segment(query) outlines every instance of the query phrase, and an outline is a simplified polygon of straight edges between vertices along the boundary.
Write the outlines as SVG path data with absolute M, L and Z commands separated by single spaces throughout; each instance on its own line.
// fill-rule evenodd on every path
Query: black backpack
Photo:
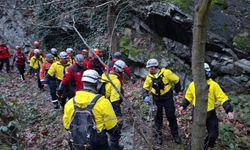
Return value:
M 163 74 L 161 75 L 157 78 L 152 78 L 152 86 L 156 91 L 157 95 L 160 96 L 160 90 L 163 90 L 164 88 L 167 84 L 164 84 L 162 78 L 163 80 L 164 75 L 163 77 Z
M 81 108 L 77 106 L 75 100 L 75 96 L 73 99 L 74 106 L 74 110 L 75 110 L 72 117 L 70 127 L 72 142 L 72 149 L 77 150 L 87 149 L 90 148 L 91 138 L 91 136 L 96 132 L 96 124 L 94 119 L 94 115 L 92 111 L 93 108 L 96 103 L 101 96 L 100 94 L 97 94 L 91 101 L 89 105 L 85 108 Z

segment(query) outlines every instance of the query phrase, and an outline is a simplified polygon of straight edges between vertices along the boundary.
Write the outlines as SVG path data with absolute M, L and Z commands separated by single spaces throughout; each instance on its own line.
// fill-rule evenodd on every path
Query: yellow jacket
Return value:
M 112 83 L 106 82 L 105 87 L 105 97 L 111 101 L 109 102 L 112 102 L 119 101 L 121 98 L 119 94 L 111 84 Z M 114 73 L 110 73 L 108 74 L 111 80 L 120 92 L 121 92 L 121 81 L 119 79 L 119 75 Z M 104 82 L 102 81 L 107 80 L 108 80 L 107 75 L 106 77 L 105 73 L 102 74 L 102 79 L 105 79 L 100 81 Z
M 73 57 L 69 57 L 68 60 L 69 65 L 70 64 L 74 64 L 75 61 Z
M 54 62 L 59 61 L 60 61 L 60 58 L 57 56 L 53 56 L 53 60 Z
M 58 79 L 58 80 L 62 80 L 64 75 L 66 71 L 66 68 L 71 64 L 63 64 L 59 62 L 61 61 L 58 61 L 53 63 L 48 71 L 48 74 L 52 77 L 54 77 Z
M 103 96 L 99 98 L 99 99 L 96 103 L 92 110 L 93 110 L 93 112 L 96 124 L 98 131 L 109 130 L 116 126 L 116 125 L 118 121 L 112 106 L 108 99 L 107 99 Z M 77 106 L 82 108 L 86 108 L 88 104 L 89 104 L 96 94 L 86 91 L 77 91 L 76 94 L 75 99 Z M 69 129 L 73 113 L 74 113 L 74 109 L 73 98 L 66 103 L 64 109 L 63 124 L 66 129 Z
M 144 89 L 150 92 L 149 90 L 150 90 L 152 82 L 152 78 L 156 78 L 155 79 L 161 76 L 162 76 L 162 80 L 164 84 L 164 89 L 161 89 L 160 91 L 160 95 L 164 95 L 165 94 L 172 88 L 173 84 L 174 84 L 178 83 L 180 79 L 179 78 L 177 75 L 170 70 L 168 69 L 163 68 L 155 75 L 153 75 L 149 73 L 147 76 L 143 86 Z M 151 91 L 154 95 L 158 95 L 156 91 L 157 90 L 152 87 Z
M 217 100 L 222 104 L 226 101 L 228 100 L 228 96 L 224 93 L 218 83 L 213 80 L 211 78 L 207 80 L 207 83 L 209 87 L 208 99 L 208 103 L 207 110 L 208 111 L 215 109 Z M 187 90 L 185 95 L 185 99 L 189 101 L 191 104 L 195 106 L 196 100 L 195 93 L 195 89 L 194 82 L 191 82 Z
M 33 56 L 31 57 L 29 66 L 34 69 L 36 69 L 40 68 L 40 67 L 44 61 L 44 59 L 40 54 L 39 59 L 36 59 L 36 56 Z

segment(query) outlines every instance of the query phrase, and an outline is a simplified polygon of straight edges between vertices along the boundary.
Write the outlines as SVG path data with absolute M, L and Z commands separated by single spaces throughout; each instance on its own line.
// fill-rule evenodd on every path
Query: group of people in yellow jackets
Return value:
M 178 125 L 176 120 L 175 111 L 175 107 L 173 99 L 173 90 L 183 96 L 183 92 L 181 89 L 180 78 L 174 73 L 170 70 L 165 68 L 159 68 L 159 62 L 155 59 L 148 59 L 146 66 L 149 71 L 143 86 L 143 92 L 144 102 L 149 103 L 153 103 L 157 106 L 156 115 L 154 120 L 155 122 L 154 126 L 156 130 L 157 134 L 155 135 L 157 144 L 162 144 L 163 140 L 162 134 L 163 118 L 163 109 L 165 109 L 166 116 L 168 120 L 170 129 L 174 140 L 176 144 L 181 144 L 181 139 L 178 132 Z M 204 149 L 214 147 L 217 138 L 219 133 L 218 130 L 218 120 L 215 109 L 216 109 L 216 101 L 219 101 L 221 103 L 227 114 L 229 119 L 234 119 L 233 109 L 229 101 L 228 97 L 223 91 L 217 82 L 211 78 L 211 70 L 210 66 L 206 63 L 204 63 L 205 74 L 209 88 L 208 96 L 207 113 L 206 125 L 207 129 L 207 136 L 204 143 Z M 185 97 L 181 105 L 181 112 L 186 109 L 189 104 L 195 105 L 196 101 L 195 91 L 195 87 L 194 82 L 191 82 L 187 89 L 185 93 Z M 150 95 L 152 95 L 152 102 Z
M 101 74 L 94 70 L 86 67 L 82 73 L 82 77 L 80 82 L 82 82 L 82 89 L 75 92 L 74 96 L 67 101 L 63 102 L 64 111 L 63 122 L 65 129 L 70 130 L 75 105 L 81 108 L 85 108 L 90 104 L 92 99 L 100 92 L 102 95 L 93 106 L 93 113 L 96 126 L 96 137 L 91 143 L 92 149 L 115 150 L 123 149 L 119 142 L 121 135 L 122 121 L 118 121 L 120 117 L 122 117 L 121 105 L 122 101 L 120 94 L 123 93 L 121 77 L 125 67 L 127 67 L 125 62 L 121 60 L 116 60 L 110 70 L 106 73 Z M 185 91 L 181 91 L 181 81 L 177 74 L 176 74 L 169 69 L 159 67 L 159 62 L 155 59 L 149 59 L 145 65 L 149 72 L 145 80 L 143 87 L 143 94 L 144 102 L 148 104 L 155 104 L 157 107 L 156 114 L 154 120 L 154 127 L 156 131 L 155 137 L 157 144 L 162 144 L 163 140 L 162 132 L 163 122 L 163 110 L 165 111 L 167 119 L 169 123 L 169 127 L 175 143 L 181 144 L 181 137 L 179 136 L 177 120 L 175 114 L 175 106 L 173 98 L 174 92 L 181 94 Z M 209 65 L 205 62 L 204 67 L 209 88 L 207 114 L 207 120 L 206 124 L 207 128 L 207 136 L 204 145 L 204 149 L 214 146 L 215 142 L 218 137 L 218 120 L 215 109 L 216 107 L 216 101 L 219 101 L 223 106 L 230 120 L 234 118 L 233 110 L 228 97 L 223 91 L 217 82 L 214 81 L 211 77 L 211 70 Z M 48 70 L 48 77 L 54 80 L 48 80 L 54 84 L 49 84 L 53 90 L 51 91 L 52 101 L 56 109 L 58 106 L 58 97 L 56 90 L 63 78 L 67 67 L 69 67 L 73 61 L 70 64 L 68 52 L 73 51 L 73 49 L 67 49 L 66 52 L 60 52 L 59 57 L 46 56 L 46 61 L 53 61 Z M 188 105 L 191 104 L 195 106 L 196 99 L 194 82 L 191 82 L 185 93 L 185 97 L 181 105 L 181 110 L 185 110 Z M 44 59 L 40 50 L 38 49 L 34 49 L 34 56 L 31 57 L 30 62 L 30 67 L 33 68 L 33 72 L 38 73 L 37 68 L 40 68 Z M 99 86 L 102 82 L 104 90 L 101 90 Z M 39 76 L 38 86 L 41 87 L 39 82 L 41 76 Z M 74 145 L 74 141 L 70 144 Z M 50 51 L 53 53 L 54 49 Z

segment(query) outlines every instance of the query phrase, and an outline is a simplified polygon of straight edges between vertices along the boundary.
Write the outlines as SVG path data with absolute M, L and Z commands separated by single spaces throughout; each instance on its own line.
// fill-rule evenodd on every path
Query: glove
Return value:
M 135 78 L 133 76 L 130 78 L 132 83 L 135 84 L 136 82 Z
M 150 104 L 151 102 L 151 98 L 148 96 L 147 95 L 144 99 L 144 101 L 145 103 Z

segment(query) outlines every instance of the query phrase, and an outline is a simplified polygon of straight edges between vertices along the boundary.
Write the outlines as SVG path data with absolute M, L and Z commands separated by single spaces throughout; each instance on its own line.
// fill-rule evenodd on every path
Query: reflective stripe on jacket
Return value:
M 114 111 L 111 104 L 108 99 L 106 99 L 103 95 L 96 103 L 92 110 L 93 110 L 94 118 L 95 118 L 96 126 L 99 132 L 100 131 L 109 130 L 116 126 L 116 125 L 118 121 Z M 88 107 L 87 106 L 94 97 L 96 94 L 86 91 L 80 91 L 76 92 L 75 100 L 78 107 L 84 108 Z M 73 98 L 66 103 L 64 110 L 63 123 L 65 128 L 68 129 L 70 128 L 70 123 L 72 119 L 72 116 L 74 112 Z
M 155 79 L 161 76 L 162 76 L 162 80 L 164 84 L 164 89 L 161 89 L 160 91 L 160 95 L 164 95 L 166 93 L 170 90 L 171 90 L 171 89 L 173 85 L 178 83 L 180 79 L 179 78 L 177 75 L 170 70 L 168 69 L 162 68 L 156 76 L 156 77 L 153 75 L 149 73 L 147 76 L 143 86 L 143 88 L 149 92 L 153 80 L 151 79 L 155 78 Z M 151 92 L 155 95 L 157 95 L 156 88 L 155 90 L 152 86 Z
M 207 80 L 207 83 L 209 87 L 208 101 L 208 105 L 207 110 L 208 111 L 215 109 L 217 100 L 222 104 L 228 100 L 228 97 L 223 91 L 217 82 L 216 82 L 211 78 Z M 195 89 L 194 82 L 191 82 L 187 90 L 185 95 L 185 99 L 189 101 L 191 104 L 195 106 L 196 100 L 195 93 Z

